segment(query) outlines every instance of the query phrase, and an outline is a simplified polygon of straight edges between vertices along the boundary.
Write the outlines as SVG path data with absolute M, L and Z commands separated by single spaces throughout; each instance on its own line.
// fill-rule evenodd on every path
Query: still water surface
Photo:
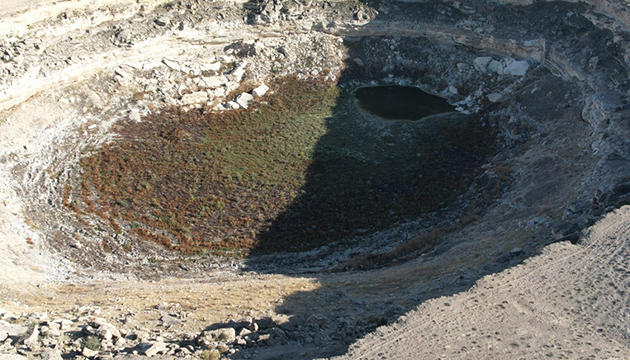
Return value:
M 390 120 L 418 120 L 425 117 L 442 113 L 451 112 L 455 111 L 453 107 L 444 99 L 434 95 L 427 93 L 416 87 L 410 86 L 388 85 L 384 86 L 363 87 L 356 90 L 354 94 L 360 108 L 369 113 Z

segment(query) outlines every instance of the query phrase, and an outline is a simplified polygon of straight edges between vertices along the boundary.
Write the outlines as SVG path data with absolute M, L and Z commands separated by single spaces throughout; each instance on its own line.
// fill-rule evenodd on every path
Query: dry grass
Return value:
M 217 113 L 206 109 L 185 111 L 175 108 L 166 109 L 139 122 L 127 121 L 115 125 L 116 140 L 82 159 L 83 174 L 77 186 L 63 188 L 63 203 L 85 225 L 91 221 L 115 233 L 131 234 L 135 237 L 186 253 L 244 256 L 250 251 L 302 250 L 390 227 L 407 219 L 420 217 L 450 203 L 468 188 L 478 168 L 493 151 L 494 136 L 475 119 L 447 117 L 422 122 L 391 125 L 392 134 L 382 135 L 380 131 L 363 126 L 364 119 L 356 116 L 353 100 L 332 83 L 316 78 L 302 80 L 289 76 L 269 82 L 275 93 L 265 98 L 266 104 L 255 102 L 250 108 Z M 132 251 L 130 242 L 121 244 L 124 251 Z M 116 243 L 102 249 L 117 249 Z M 430 238 L 439 238 L 439 234 L 431 234 Z

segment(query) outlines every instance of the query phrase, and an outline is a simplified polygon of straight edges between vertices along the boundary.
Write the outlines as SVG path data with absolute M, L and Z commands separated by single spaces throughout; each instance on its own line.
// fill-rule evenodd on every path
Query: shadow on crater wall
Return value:
M 317 144 L 302 195 L 293 202 L 289 209 L 276 218 L 270 228 L 260 235 L 260 252 L 279 250 L 274 244 L 277 238 L 290 238 L 295 251 L 341 241 L 376 232 L 441 209 L 452 202 L 470 186 L 482 165 L 492 153 L 492 134 L 476 118 L 447 115 L 415 123 L 405 122 L 385 122 L 357 113 L 349 94 L 344 91 L 333 112 L 338 115 L 327 119 L 328 131 Z M 318 273 L 298 274 L 287 266 L 273 267 L 270 261 L 300 266 L 299 260 L 292 262 L 293 255 L 253 256 L 248 270 L 273 272 L 299 276 L 310 276 L 321 285 L 318 290 L 291 294 L 275 309 L 281 316 L 266 324 L 272 340 L 269 347 L 259 348 L 256 358 L 309 359 L 343 354 L 354 341 L 379 326 L 390 323 L 428 299 L 466 291 L 481 277 L 508 268 L 523 260 L 523 253 L 514 253 L 491 264 L 466 263 L 445 265 L 475 270 L 462 273 L 441 273 L 443 268 L 435 267 L 430 271 L 416 269 L 409 264 L 400 267 L 361 273 L 326 274 Z M 362 39 L 348 39 L 352 45 L 343 80 L 359 79 L 366 80 L 381 79 L 389 74 L 418 81 L 425 77 L 432 88 L 441 88 L 440 75 L 430 68 L 406 68 L 401 62 L 386 70 L 391 63 L 357 44 Z M 553 19 L 553 13 L 564 17 L 566 8 L 578 12 L 580 5 L 562 4 L 563 11 L 557 11 L 553 4 L 539 5 L 524 8 L 488 6 L 499 11 L 495 15 L 510 24 L 509 19 L 523 18 L 523 11 L 527 11 L 526 24 L 540 22 L 541 32 L 548 31 L 547 24 L 561 22 L 562 18 Z M 445 8 L 455 18 L 467 18 L 465 14 L 449 5 L 438 2 L 388 5 L 407 15 L 418 13 L 423 17 L 440 13 Z M 353 58 L 371 58 L 373 63 L 359 65 Z M 453 51 L 471 52 L 458 46 L 441 44 Z M 403 51 L 396 55 L 402 58 L 411 54 Z M 585 33 L 590 29 L 584 28 L 573 31 Z M 455 54 L 450 60 L 456 63 L 458 59 Z M 375 20 L 384 20 L 380 14 Z M 443 249 L 430 256 L 437 256 Z

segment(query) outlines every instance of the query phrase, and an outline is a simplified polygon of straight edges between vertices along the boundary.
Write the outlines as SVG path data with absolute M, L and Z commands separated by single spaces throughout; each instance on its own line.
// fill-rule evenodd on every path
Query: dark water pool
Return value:
M 356 90 L 354 94 L 361 109 L 371 114 L 390 120 L 418 120 L 425 117 L 442 113 L 451 112 L 455 111 L 453 107 L 444 99 L 434 95 L 427 93 L 416 87 L 410 86 L 388 85 L 384 86 L 363 87 Z

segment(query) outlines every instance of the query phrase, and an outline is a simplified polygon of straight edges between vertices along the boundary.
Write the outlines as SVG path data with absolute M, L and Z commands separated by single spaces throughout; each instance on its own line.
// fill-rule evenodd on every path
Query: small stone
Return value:
M 138 109 L 132 109 L 130 110 L 129 111 L 129 119 L 134 121 L 137 122 L 141 122 L 141 117 L 140 113 Z
M 207 87 L 212 89 L 217 88 L 227 83 L 229 81 L 228 80 L 225 76 L 221 75 L 220 76 L 204 77 L 202 77 L 202 81 Z
M 284 46 L 281 46 L 277 48 L 277 51 L 281 54 L 287 58 L 291 57 L 290 56 L 290 53 L 288 52 Z
M 112 336 L 116 338 L 120 338 L 121 336 L 120 332 L 119 331 L 115 326 L 111 324 L 106 322 L 104 319 L 100 318 L 95 318 L 94 322 L 93 323 L 94 326 L 98 327 L 99 330 L 107 331 L 107 332 L 111 333 Z M 98 335 L 96 332 L 94 333 Z
M 125 346 L 126 342 L 126 340 L 122 337 L 116 340 L 114 344 L 116 347 L 121 348 Z
M 208 101 L 208 93 L 205 91 L 201 91 L 197 92 L 193 92 L 193 93 L 182 96 L 181 101 L 183 105 L 189 105 L 193 104 L 204 103 Z
M 229 109 L 230 110 L 236 109 L 240 108 L 240 105 L 237 103 L 233 101 L 232 101 L 225 103 L 225 108 Z
M 474 58 L 473 63 L 474 67 L 480 71 L 485 72 L 486 72 L 488 65 L 491 61 L 493 61 L 492 57 L 479 57 L 475 59 Z
M 16 354 L 0 354 L 0 360 L 28 360 L 28 358 L 24 356 Z
M 72 321 L 66 319 L 62 319 L 60 323 L 60 330 L 67 330 L 71 328 L 73 323 L 72 322 Z
M 217 62 L 208 63 L 200 65 L 203 70 L 210 71 L 219 71 L 221 67 L 221 63 L 217 61 Z
M 94 334 L 104 340 L 111 340 L 112 338 L 112 333 L 106 329 L 99 328 L 94 331 Z
M 60 352 L 57 348 L 53 349 L 48 348 L 43 351 L 41 355 L 41 359 L 44 360 L 62 360 L 62 357 Z
M 498 61 L 494 60 L 492 60 L 487 66 L 486 70 L 491 73 L 503 74 L 504 70 L 504 67 L 502 63 Z
M 236 102 L 238 104 L 243 108 L 246 109 L 249 107 L 249 103 L 254 99 L 254 96 L 248 93 L 243 93 L 237 97 Z
M 99 353 L 100 352 L 96 350 L 92 350 L 86 347 L 84 347 L 82 351 L 82 355 L 86 357 L 93 357 L 98 355 Z
M 214 342 L 231 343 L 235 341 L 236 337 L 236 333 L 234 328 L 224 328 L 220 329 L 214 330 L 204 332 L 201 341 L 205 340 L 207 341 Z
M 363 67 L 365 66 L 363 61 L 359 58 L 354 58 L 353 60 L 358 66 Z
M 269 87 L 267 85 L 263 84 L 256 88 L 252 91 L 252 96 L 253 94 L 254 98 L 259 98 L 263 96 L 269 91 Z
M 165 351 L 166 353 L 167 348 L 166 344 L 162 342 L 154 342 L 156 343 L 152 343 L 144 352 L 144 356 L 145 355 L 150 357 L 155 355 L 160 352 L 164 353 Z
M 529 68 L 529 65 L 527 61 L 512 61 L 503 71 L 503 73 L 507 75 L 522 76 L 524 76 Z
M 23 340 L 23 344 L 32 347 L 36 345 L 37 345 L 37 343 L 38 337 L 40 333 L 38 327 L 34 326 L 31 330 L 24 335 Z
M 243 61 L 237 66 L 236 66 L 228 76 L 229 77 L 231 81 L 239 83 L 243 77 L 245 73 L 245 69 L 247 65 L 247 61 Z
M 488 95 L 488 100 L 493 103 L 497 102 L 501 99 L 502 95 L 497 93 L 492 93 Z
M 160 17 L 154 20 L 155 25 L 162 26 L 162 27 L 167 25 L 171 22 L 170 21 L 168 18 L 164 17 Z

